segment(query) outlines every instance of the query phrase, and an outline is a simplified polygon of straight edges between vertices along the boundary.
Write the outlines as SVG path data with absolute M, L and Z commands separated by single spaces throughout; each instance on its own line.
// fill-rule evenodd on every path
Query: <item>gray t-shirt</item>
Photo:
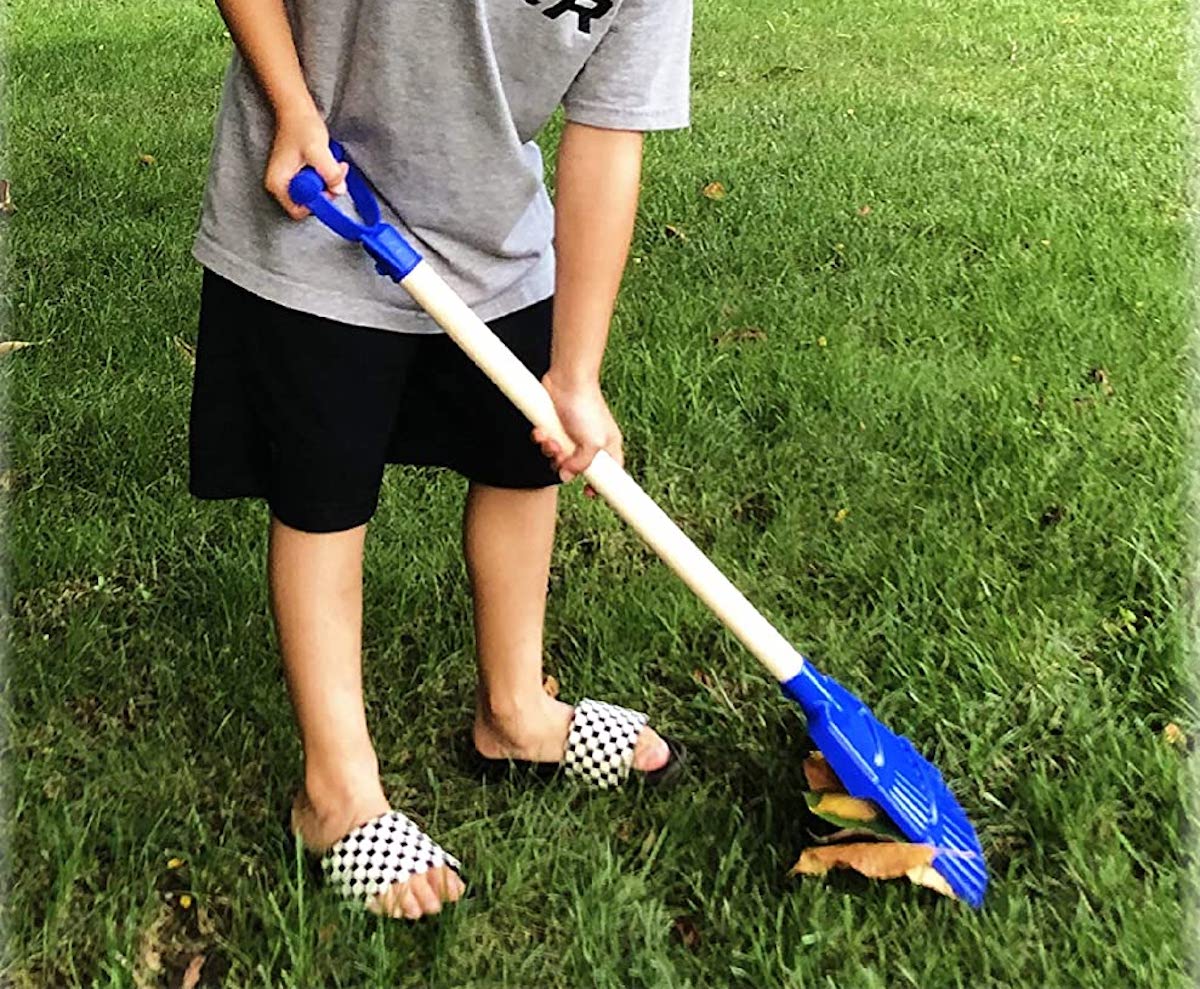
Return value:
M 375 187 L 384 214 L 485 321 L 549 297 L 554 291 L 553 209 L 544 184 L 542 157 L 534 139 L 561 102 L 568 120 L 598 127 L 646 131 L 687 127 L 692 1 L 683 0 L 286 0 L 295 40 L 308 86 L 333 138 L 340 139 Z M 263 188 L 263 173 L 274 133 L 274 114 L 237 49 L 226 73 L 194 256 L 203 264 L 256 294 L 295 309 L 364 326 L 408 332 L 442 332 L 398 285 L 378 275 L 360 247 L 343 241 L 313 219 L 292 221 Z M 352 212 L 346 196 L 337 205 Z

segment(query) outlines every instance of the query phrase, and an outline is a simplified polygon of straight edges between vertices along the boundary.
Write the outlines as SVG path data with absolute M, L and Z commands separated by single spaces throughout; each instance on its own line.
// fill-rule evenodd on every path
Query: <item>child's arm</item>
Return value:
M 631 240 L 641 169 L 642 132 L 687 127 L 692 0 L 623 0 L 612 23 L 561 101 L 567 122 L 558 155 L 555 242 L 557 270 L 551 367 L 543 380 L 554 401 L 564 427 L 578 449 L 566 458 L 555 442 L 534 429 L 534 437 L 566 481 L 585 469 L 600 448 L 622 464 L 621 434 L 600 392 L 599 373 L 613 307 Z
M 276 132 L 264 177 L 264 186 L 293 218 L 300 219 L 310 211 L 292 203 L 287 191 L 289 181 L 304 165 L 312 165 L 324 179 L 329 190 L 339 194 L 344 191 L 344 181 L 348 166 L 337 162 L 330 152 L 327 128 L 313 100 L 305 81 L 282 0 L 217 0 L 218 7 L 242 56 L 249 65 L 275 114 Z
M 635 131 L 605 130 L 568 122 L 562 137 L 557 158 L 555 209 L 556 286 L 551 366 L 543 382 L 553 397 L 568 433 L 580 446 L 570 458 L 554 458 L 567 480 L 586 468 L 599 448 L 622 463 L 621 436 L 600 391 L 600 371 L 613 309 L 631 241 L 639 189 L 643 134 Z

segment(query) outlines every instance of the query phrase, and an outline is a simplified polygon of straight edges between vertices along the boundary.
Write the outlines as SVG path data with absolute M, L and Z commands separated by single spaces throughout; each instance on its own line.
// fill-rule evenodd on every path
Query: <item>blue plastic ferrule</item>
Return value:
M 376 270 L 398 282 L 407 276 L 422 260 L 421 256 L 393 226 L 381 222 L 363 233 L 361 241 L 366 250 L 376 262 Z
M 289 183 L 289 194 L 293 202 L 306 207 L 323 223 L 345 240 L 360 243 L 375 262 L 376 271 L 398 282 L 405 278 L 422 260 L 421 256 L 395 227 L 383 221 L 377 201 L 361 172 L 351 161 L 346 180 L 348 192 L 362 223 L 339 210 L 324 194 L 325 182 L 312 166 L 307 166 L 295 175 Z M 335 141 L 330 143 L 330 150 L 337 161 L 348 161 L 344 147 Z
M 779 683 L 784 694 L 801 705 L 807 715 L 811 718 L 819 706 L 826 706 L 838 704 L 830 687 L 828 678 L 815 669 L 810 662 L 805 661 L 799 673 L 788 680 Z

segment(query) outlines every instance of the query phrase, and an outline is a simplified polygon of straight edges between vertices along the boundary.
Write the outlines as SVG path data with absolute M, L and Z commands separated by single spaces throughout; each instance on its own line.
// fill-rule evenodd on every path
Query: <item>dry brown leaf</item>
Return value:
M 195 347 L 178 335 L 174 335 L 173 341 L 177 349 L 188 362 L 193 366 L 195 365 L 196 355 Z
M 5 340 L 7 341 L 0 341 L 0 356 L 6 355 L 12 352 L 31 346 L 35 346 L 38 342 Z
M 735 342 L 752 341 L 761 341 L 767 339 L 767 332 L 757 327 L 748 326 L 731 329 L 713 337 L 713 342 L 720 346 Z
M 957 898 L 945 878 L 933 868 L 932 861 L 937 851 L 933 846 L 897 842 L 865 842 L 861 843 L 822 846 L 804 849 L 799 859 L 790 871 L 789 875 L 823 875 L 834 868 L 848 868 L 870 878 L 884 880 L 905 877 L 915 884 L 929 888 L 953 899 Z
M 921 866 L 930 866 L 935 852 L 933 846 L 890 842 L 863 842 L 805 848 L 789 874 L 793 875 L 822 875 L 834 868 L 850 868 L 870 878 L 891 879 L 906 876 L 908 872 Z
M 143 930 L 139 940 L 133 975 L 134 982 L 138 989 L 151 989 L 158 986 L 160 982 L 159 974 L 163 971 L 162 951 L 166 946 L 167 936 L 173 920 L 171 910 L 163 905 L 153 921 Z
M 1104 367 L 1093 367 L 1089 373 L 1089 377 L 1092 382 L 1100 386 L 1102 393 L 1107 396 L 1111 396 L 1114 392 L 1109 373 Z
M 1163 729 L 1162 736 L 1165 742 L 1173 746 L 1180 747 L 1186 747 L 1188 742 L 1187 734 L 1175 723 L 1169 723 Z
M 544 680 L 543 685 L 543 689 L 550 698 L 555 699 L 559 696 L 559 683 L 555 677 L 551 675 L 547 675 Z
M 872 211 L 871 206 L 867 205 L 861 205 L 857 210 L 857 215 L 861 217 L 865 217 L 869 215 Z
M 844 793 L 845 789 L 821 752 L 813 750 L 803 762 L 803 768 L 808 786 L 812 791 L 820 793 Z
M 143 153 L 139 155 L 138 162 L 144 167 L 149 167 L 156 164 L 156 158 L 152 155 Z
M 698 949 L 700 941 L 700 934 L 695 919 L 687 914 L 674 919 L 672 926 L 672 935 L 688 950 L 694 952 Z
M 134 974 L 135 984 L 146 989 L 157 984 L 157 974 L 162 971 L 162 964 L 161 953 L 151 944 L 143 944 L 139 958 L 140 966 Z
M 183 974 L 180 985 L 180 989 L 195 989 L 199 983 L 201 972 L 205 959 L 205 954 L 198 954 L 192 958 Z
M 337 922 L 330 922 L 319 929 L 318 934 L 318 939 L 319 943 L 324 944 L 328 943 L 336 932 L 337 926 Z
M 865 822 L 877 820 L 881 814 L 879 807 L 870 801 L 849 796 L 844 792 L 825 792 L 811 808 L 817 815 L 828 814 L 844 820 Z
M 930 865 L 921 865 L 906 872 L 907 877 L 915 884 L 929 888 L 952 899 L 957 899 L 956 895 L 945 878 L 935 869 Z
M 716 181 L 712 181 L 705 185 L 702 190 L 702 195 L 711 200 L 720 200 L 724 199 L 727 193 L 723 183 Z
M 0 212 L 10 214 L 15 211 L 15 207 L 12 201 L 11 194 L 11 185 L 8 179 L 0 179 Z
M 1041 527 L 1046 528 L 1053 527 L 1063 521 L 1067 514 L 1067 510 L 1061 505 L 1054 504 L 1047 507 L 1040 519 L 1040 523 Z
M 664 225 L 664 232 L 669 239 L 677 239 L 682 242 L 686 242 L 687 238 L 684 232 L 678 227 L 671 224 Z

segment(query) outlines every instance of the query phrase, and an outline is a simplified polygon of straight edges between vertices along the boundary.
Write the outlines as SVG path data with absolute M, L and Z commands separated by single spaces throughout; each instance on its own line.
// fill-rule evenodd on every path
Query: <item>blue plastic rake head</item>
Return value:
M 979 908 L 989 881 L 981 847 L 969 820 L 934 766 L 918 754 L 911 744 L 878 721 L 862 701 L 806 661 L 756 612 L 742 614 L 742 620 L 758 626 L 757 640 L 768 643 L 767 650 L 750 648 L 780 681 L 784 692 L 800 704 L 807 716 L 809 733 L 850 795 L 876 802 L 912 842 L 932 845 L 936 850 L 932 864 L 960 899 Z M 381 220 L 379 208 L 364 177 L 352 164 L 347 177 L 348 192 L 362 222 L 354 221 L 324 197 L 325 183 L 313 168 L 305 168 L 292 179 L 289 191 L 294 202 L 308 207 L 318 219 L 344 239 L 361 244 L 373 260 L 379 273 L 402 283 L 421 263 L 420 256 L 396 229 Z M 739 599 L 750 612 L 753 608 L 693 545 L 691 568 L 711 568 L 711 579 L 726 584 L 726 600 Z M 345 160 L 345 150 L 335 142 L 330 145 L 336 160 Z M 663 514 L 658 526 L 677 528 Z M 609 473 L 624 474 L 612 464 Z M 595 474 L 586 475 L 599 487 Z
M 810 735 L 850 795 L 871 800 L 880 806 L 912 842 L 931 845 L 936 849 L 932 865 L 945 878 L 956 895 L 974 907 L 980 907 L 989 881 L 982 848 L 971 824 L 936 768 L 919 754 L 909 741 L 881 724 L 860 699 L 806 662 L 800 673 L 782 684 L 783 690 L 804 708 Z

